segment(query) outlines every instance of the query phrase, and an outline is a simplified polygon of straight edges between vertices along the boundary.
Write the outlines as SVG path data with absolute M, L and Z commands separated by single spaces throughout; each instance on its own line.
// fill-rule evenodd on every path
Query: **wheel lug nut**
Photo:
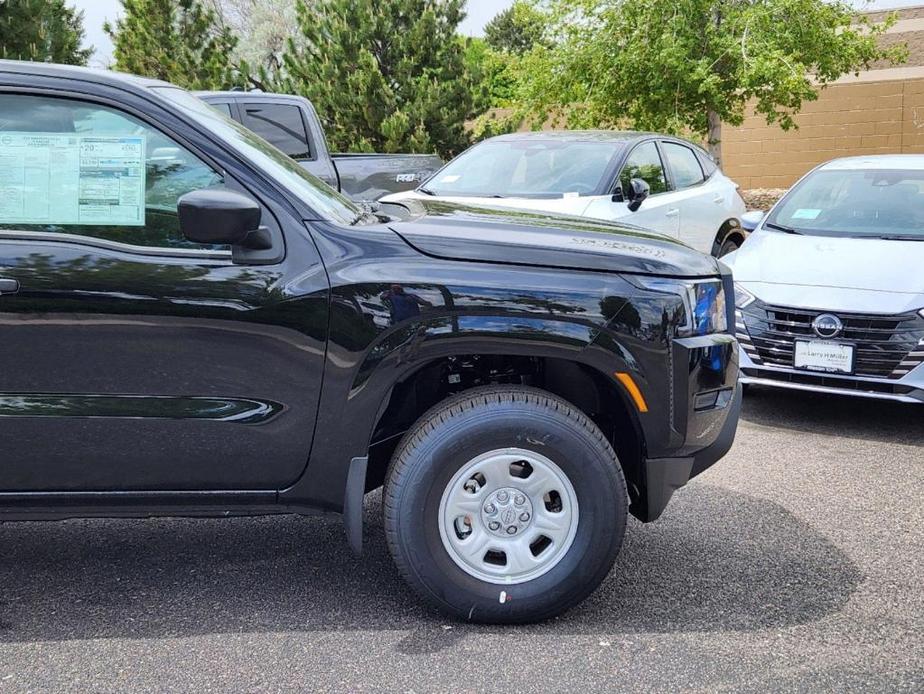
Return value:
M 485 505 L 484 509 L 485 513 L 490 514 L 494 514 L 496 511 L 496 507 L 492 504 L 490 503 Z
M 500 527 L 500 523 L 496 521 L 492 521 L 490 522 L 489 522 L 488 526 L 490 530 L 495 531 L 499 529 Z
M 514 503 L 519 506 L 521 506 L 526 503 L 525 502 L 526 500 L 524 496 L 520 494 L 517 494 L 514 499 Z
M 504 503 L 508 501 L 509 497 L 508 493 L 505 491 L 500 491 L 497 495 L 497 500 L 502 503 Z
M 516 526 L 508 526 L 507 529 L 507 533 L 510 535 L 516 534 L 517 530 Z
M 520 514 L 519 518 L 521 522 L 525 522 L 529 521 L 530 517 L 529 513 L 525 512 L 524 512 Z

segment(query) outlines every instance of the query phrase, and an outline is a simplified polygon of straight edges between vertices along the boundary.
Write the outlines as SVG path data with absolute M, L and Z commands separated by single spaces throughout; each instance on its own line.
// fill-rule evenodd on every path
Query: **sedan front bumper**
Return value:
M 742 384 L 828 394 L 849 396 L 914 404 L 924 403 L 924 365 L 918 367 L 900 379 L 892 379 L 823 374 L 788 368 L 756 364 L 742 347 L 740 354 L 741 372 L 740 380 Z

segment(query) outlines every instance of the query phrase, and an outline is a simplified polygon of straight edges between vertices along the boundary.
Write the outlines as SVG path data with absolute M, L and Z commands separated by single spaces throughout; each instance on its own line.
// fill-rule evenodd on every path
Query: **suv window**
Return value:
M 674 184 L 677 189 L 687 188 L 698 184 L 704 181 L 703 171 L 696 155 L 691 148 L 673 142 L 663 142 L 662 147 L 670 167 Z
M 6 94 L 0 96 L 0 229 L 58 232 L 104 239 L 141 246 L 175 248 L 205 248 L 186 239 L 179 230 L 177 199 L 191 190 L 224 185 L 223 177 L 183 146 L 134 117 L 114 109 L 67 98 Z
M 704 174 L 707 179 L 718 169 L 718 167 L 713 158 L 705 151 L 697 149 L 696 151 L 698 155 L 700 163 L 703 169 Z
M 636 146 L 630 154 L 620 174 L 619 180 L 625 197 L 629 189 L 629 183 L 632 178 L 639 178 L 648 183 L 652 195 L 662 193 L 668 190 L 663 164 L 655 142 L 649 141 Z
M 310 159 L 311 155 L 307 133 L 299 106 L 268 103 L 250 103 L 244 105 L 243 124 L 292 158 L 298 160 Z

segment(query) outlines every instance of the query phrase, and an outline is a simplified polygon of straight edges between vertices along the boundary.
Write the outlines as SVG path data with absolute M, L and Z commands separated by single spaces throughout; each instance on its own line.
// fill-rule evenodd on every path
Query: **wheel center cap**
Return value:
M 491 533 L 499 537 L 511 538 L 520 536 L 532 523 L 533 513 L 532 503 L 527 494 L 515 488 L 507 487 L 493 491 L 482 504 L 481 513 L 481 518 L 485 528 Z

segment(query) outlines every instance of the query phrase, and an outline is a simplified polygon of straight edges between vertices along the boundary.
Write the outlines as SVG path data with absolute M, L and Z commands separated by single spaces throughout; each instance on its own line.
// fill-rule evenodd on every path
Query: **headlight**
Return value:
M 736 308 L 741 309 L 745 308 L 756 300 L 755 296 L 742 287 L 739 283 L 734 283 L 735 291 L 735 304 Z
M 726 298 L 722 282 L 718 279 L 702 280 L 689 280 L 636 277 L 631 278 L 645 289 L 678 295 L 682 298 L 685 311 L 685 324 L 677 331 L 684 336 L 696 336 L 727 331 Z

